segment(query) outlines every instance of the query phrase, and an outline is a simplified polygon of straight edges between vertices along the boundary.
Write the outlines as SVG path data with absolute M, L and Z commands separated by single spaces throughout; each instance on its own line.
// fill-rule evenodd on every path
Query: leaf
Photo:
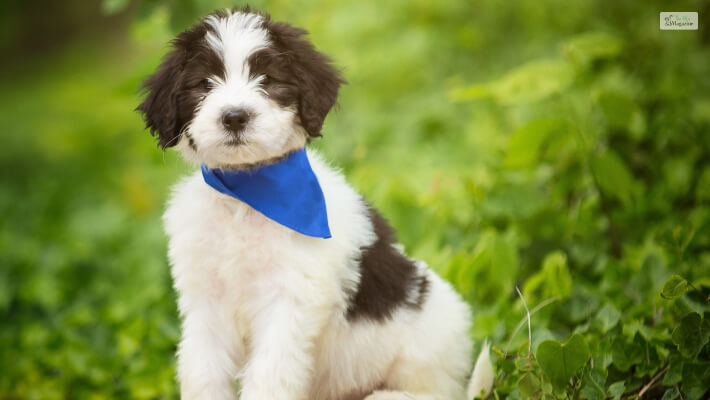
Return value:
M 710 389 L 710 364 L 706 362 L 701 364 L 696 362 L 694 363 L 685 363 L 683 368 L 682 383 L 682 390 L 688 400 L 699 400 L 708 389 Z
M 672 387 L 672 388 L 667 389 L 664 393 L 661 399 L 662 400 L 674 400 L 679 398 L 680 396 L 680 392 L 676 387 Z
M 641 112 L 638 106 L 627 96 L 621 93 L 605 91 L 599 94 L 597 98 L 597 102 L 608 125 L 613 128 L 620 129 L 630 129 L 636 118 L 640 117 Z
M 572 279 L 567 264 L 567 258 L 566 254 L 560 251 L 555 251 L 546 255 L 541 270 L 529 278 L 524 285 L 523 289 L 526 294 L 533 295 L 538 298 L 545 299 L 558 296 L 561 297 L 568 297 L 572 291 Z
M 643 355 L 643 350 L 639 344 L 635 342 L 627 343 L 623 337 L 617 337 L 612 344 L 612 362 L 622 372 L 628 371 L 631 366 L 640 362 Z
M 625 206 L 629 206 L 634 196 L 634 181 L 633 177 L 620 157 L 610 149 L 601 154 L 592 156 L 590 160 L 592 171 L 602 191 L 619 199 Z
M 593 359 L 593 365 L 598 368 L 605 369 L 612 363 L 611 342 L 607 340 L 601 340 L 596 343 L 596 348 L 591 350 L 594 355 Z M 590 343 L 590 349 L 592 346 Z
M 583 377 L 583 385 L 581 392 L 588 400 L 604 400 L 606 397 L 606 392 L 605 388 L 606 376 L 605 371 L 596 369 L 586 368 Z
M 564 120 L 550 119 L 537 119 L 526 124 L 514 132 L 509 141 L 506 155 L 504 165 L 513 168 L 520 168 L 533 166 L 538 161 L 541 151 L 547 142 L 556 138 L 565 138 L 569 137 L 573 128 L 571 124 Z
M 602 332 L 606 332 L 613 328 L 618 324 L 621 314 L 612 304 L 608 303 L 597 312 L 596 318 L 600 325 Z
M 494 301 L 502 291 L 509 291 L 512 286 L 518 270 L 518 257 L 516 247 L 496 231 L 490 230 L 483 234 L 477 244 L 471 256 L 462 256 L 452 262 L 450 267 L 455 275 L 453 279 L 457 287 L 466 297 L 473 298 L 485 303 Z M 486 287 L 481 286 L 478 282 L 487 282 Z
M 634 319 L 625 323 L 622 329 L 623 334 L 631 338 L 635 338 L 637 334 L 647 340 L 651 338 L 651 337 L 654 332 L 650 327 L 646 326 L 642 320 Z
M 544 341 L 538 346 L 536 356 L 539 364 L 544 374 L 549 377 L 551 382 L 556 388 L 561 389 L 568 385 L 569 381 L 576 372 L 589 360 L 590 356 L 589 348 L 584 338 L 578 334 L 573 334 L 564 345 L 554 340 Z
M 688 283 L 685 279 L 678 275 L 674 275 L 668 279 L 664 285 L 662 290 L 661 295 L 664 299 L 668 299 L 670 300 L 678 298 L 684 295 L 688 289 Z
M 531 373 L 526 373 L 518 380 L 517 385 L 518 391 L 526 398 L 531 398 L 537 393 L 541 391 L 540 379 Z
M 672 337 L 673 343 L 677 345 L 679 351 L 685 358 L 695 358 L 700 351 L 710 338 L 710 322 L 706 318 L 704 321 L 698 313 L 693 312 L 685 316 L 681 321 L 680 325 L 673 330 Z
M 625 391 L 625 382 L 623 381 L 619 381 L 610 385 L 607 392 L 609 396 L 616 400 L 620 399 L 623 394 Z
M 542 100 L 551 95 L 563 91 L 574 81 L 574 72 L 569 64 L 562 60 L 550 60 L 538 60 L 527 63 L 512 70 L 492 85 L 492 92 L 496 100 L 506 105 L 532 103 Z
M 546 195 L 540 190 L 529 185 L 521 184 L 517 185 L 507 184 L 501 184 L 495 186 L 487 195 L 481 206 L 481 210 L 486 216 L 491 217 L 528 218 L 533 216 L 539 212 L 546 205 L 547 199 Z
M 467 87 L 455 89 L 450 95 L 454 100 L 468 100 L 486 97 L 492 97 L 503 105 L 513 105 L 534 103 L 542 100 L 554 94 L 561 92 L 571 85 L 574 80 L 574 71 L 569 63 L 561 59 L 544 59 L 529 62 L 513 69 L 496 81 L 486 84 L 475 84 Z
M 570 39 L 564 44 L 563 49 L 566 55 L 576 62 L 581 63 L 588 63 L 596 60 L 615 57 L 619 54 L 622 48 L 622 43 L 617 37 L 605 32 L 589 32 L 574 37 Z
M 684 362 L 683 358 L 679 354 L 674 354 L 669 357 L 669 367 L 664 375 L 663 380 L 663 384 L 666 386 L 671 386 L 680 383 L 682 378 L 682 374 Z

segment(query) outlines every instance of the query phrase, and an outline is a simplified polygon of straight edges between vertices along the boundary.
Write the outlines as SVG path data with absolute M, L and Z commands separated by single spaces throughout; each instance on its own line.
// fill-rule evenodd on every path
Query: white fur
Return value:
M 322 239 L 304 236 L 274 222 L 234 198 L 222 195 L 204 183 L 199 171 L 177 184 L 163 219 L 169 239 L 169 256 L 183 327 L 178 353 L 178 370 L 182 399 L 228 400 L 237 398 L 234 382 L 240 382 L 240 400 L 342 400 L 358 393 L 372 393 L 367 399 L 463 400 L 470 367 L 470 311 L 457 293 L 422 262 L 417 262 L 418 269 L 428 277 L 429 289 L 421 309 L 401 306 L 388 320 L 346 319 L 349 297 L 358 287 L 360 250 L 377 239 L 363 199 L 312 151 L 308 156 L 325 195 L 332 238 Z M 261 17 L 237 12 L 224 19 L 214 17 L 209 21 L 217 32 L 206 37 L 208 44 L 221 52 L 228 71 L 225 82 L 212 77 L 216 86 L 205 97 L 187 131 L 196 143 L 196 151 L 182 141 L 178 147 L 188 159 L 214 166 L 262 161 L 304 146 L 306 136 L 292 109 L 283 109 L 259 91 L 258 78 L 250 80 L 247 59 L 253 51 L 269 45 L 267 34 L 258 26 Z M 246 146 L 224 146 L 225 134 L 219 126 L 219 115 L 225 107 L 246 106 L 258 111 L 255 123 L 248 126 Z M 409 293 L 410 303 L 419 293 Z

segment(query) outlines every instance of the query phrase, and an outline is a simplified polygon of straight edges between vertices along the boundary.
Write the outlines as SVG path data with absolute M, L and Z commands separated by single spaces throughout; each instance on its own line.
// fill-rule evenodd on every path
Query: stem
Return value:
M 708 297 L 704 296 L 706 295 L 696 287 L 689 281 L 687 281 L 689 286 L 701 296 L 706 298 L 706 300 L 710 301 L 710 296 Z
M 537 312 L 541 309 L 550 304 L 561 299 L 561 297 L 557 296 L 552 298 L 547 299 L 539 304 L 530 311 L 530 316 L 534 315 Z M 507 355 L 512 340 L 528 319 L 525 316 L 516 327 L 513 333 L 510 337 L 508 343 L 506 344 L 505 351 Z
M 651 379 L 648 384 L 645 385 L 639 392 L 638 398 L 641 398 L 653 385 L 669 368 L 671 364 L 668 364 Z
M 528 354 L 532 353 L 531 352 L 532 341 L 531 334 L 531 320 L 530 315 L 531 317 L 530 311 L 524 298 L 519 288 L 516 286 L 515 288 L 518 294 L 522 301 L 524 307 L 526 311 L 527 320 L 528 328 L 528 334 L 529 338 L 528 347 Z

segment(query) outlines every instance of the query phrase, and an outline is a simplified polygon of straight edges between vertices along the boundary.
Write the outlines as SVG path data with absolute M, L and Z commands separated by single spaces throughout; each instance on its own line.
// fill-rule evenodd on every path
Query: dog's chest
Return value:
M 277 291 L 291 280 L 297 278 L 297 270 L 292 265 L 297 262 L 298 240 L 291 231 L 268 219 L 245 204 L 220 194 L 193 178 L 189 178 L 175 189 L 176 190 L 164 217 L 166 230 L 170 240 L 169 252 L 176 289 L 181 292 L 199 292 L 224 305 L 244 304 L 245 297 L 253 298 L 253 292 L 258 291 L 260 297 Z

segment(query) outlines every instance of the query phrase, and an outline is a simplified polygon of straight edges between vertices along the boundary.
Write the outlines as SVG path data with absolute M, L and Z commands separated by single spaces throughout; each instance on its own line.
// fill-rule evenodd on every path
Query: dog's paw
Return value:
M 416 400 L 416 398 L 410 394 L 404 392 L 384 391 L 377 391 L 369 395 L 363 400 Z

